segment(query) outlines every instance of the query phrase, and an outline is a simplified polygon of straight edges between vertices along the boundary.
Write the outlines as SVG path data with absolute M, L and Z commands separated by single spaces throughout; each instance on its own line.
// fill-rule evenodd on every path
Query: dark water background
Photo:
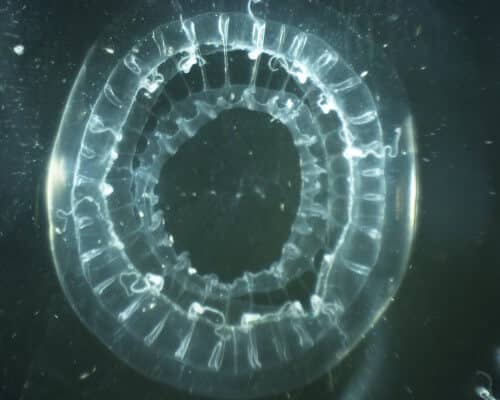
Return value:
M 488 382 L 480 370 L 490 375 L 493 383 L 492 393 L 500 398 L 500 201 L 499 112 L 500 100 L 500 3 L 494 1 L 434 0 L 426 13 L 418 13 L 421 2 L 414 0 L 388 18 L 408 14 L 414 38 L 402 38 L 396 65 L 407 90 L 418 130 L 421 195 L 419 227 L 410 269 L 394 302 L 372 332 L 350 357 L 329 375 L 303 389 L 277 397 L 299 399 L 477 399 L 473 389 Z M 48 249 L 43 200 L 43 175 L 51 145 L 66 97 L 87 50 L 113 15 L 127 5 L 128 1 L 29 1 L 2 0 L 0 7 L 0 400 L 29 399 L 186 399 L 190 396 L 151 382 L 132 371 L 119 361 L 84 328 L 67 304 L 56 279 Z M 25 45 L 25 53 L 18 57 L 11 49 L 18 43 Z M 420 24 L 433 30 L 419 29 Z

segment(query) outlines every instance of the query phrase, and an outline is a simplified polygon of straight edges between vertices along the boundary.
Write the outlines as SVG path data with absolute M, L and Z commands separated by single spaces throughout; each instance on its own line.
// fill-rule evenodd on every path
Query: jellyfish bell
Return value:
M 353 25 L 360 24 L 332 7 L 322 7 L 309 1 L 295 2 L 292 9 L 287 1 L 210 2 L 200 1 L 147 2 L 117 20 L 88 53 L 69 96 L 52 153 L 47 181 L 47 197 L 51 246 L 58 277 L 69 302 L 82 321 L 116 356 L 147 377 L 188 391 L 214 397 L 249 398 L 286 391 L 307 383 L 339 364 L 379 318 L 394 295 L 406 269 L 415 222 L 416 188 L 414 133 L 404 91 L 381 46 L 355 31 Z M 300 180 L 297 209 L 278 258 L 258 271 L 242 271 L 230 280 L 220 278 L 216 265 L 207 273 L 200 273 L 188 250 L 180 251 L 156 192 L 164 167 L 199 136 L 204 127 L 225 113 L 240 109 L 266 114 L 287 128 L 298 158 Z

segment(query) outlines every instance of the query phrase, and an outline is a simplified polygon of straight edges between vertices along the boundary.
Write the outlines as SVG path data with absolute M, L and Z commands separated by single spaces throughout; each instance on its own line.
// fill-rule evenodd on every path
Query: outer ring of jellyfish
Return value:
M 57 145 L 50 165 L 48 195 L 52 243 L 62 285 L 81 317 L 115 353 L 148 376 L 191 390 L 227 396 L 233 395 L 234 386 L 225 389 L 218 383 L 207 385 L 207 376 L 219 376 L 221 380 L 233 379 L 241 385 L 249 374 L 255 377 L 256 388 L 248 397 L 280 388 L 279 381 L 272 382 L 265 375 L 270 370 L 281 370 L 293 360 L 302 360 L 309 370 L 306 381 L 318 375 L 318 369 L 309 364 L 313 358 L 322 368 L 333 365 L 351 348 L 368 326 L 366 319 L 352 320 L 346 312 L 353 314 L 361 299 L 378 291 L 377 275 L 388 276 L 388 270 L 371 270 L 379 261 L 387 208 L 385 178 L 386 160 L 400 157 L 400 148 L 409 144 L 401 141 L 403 126 L 396 128 L 391 143 L 384 137 L 373 98 L 361 79 L 322 40 L 289 27 L 242 14 L 205 14 L 192 19 L 184 19 L 158 28 L 143 42 L 124 57 L 122 65 L 114 69 L 86 120 L 84 137 L 79 147 L 72 180 L 64 175 L 73 160 L 61 157 Z M 271 269 L 257 276 L 246 274 L 231 284 L 223 284 L 214 277 L 201 277 L 191 273 L 188 259 L 176 256 L 171 245 L 163 245 L 162 261 L 172 257 L 172 270 L 176 270 L 174 281 L 180 281 L 190 294 L 183 300 L 169 298 L 164 290 L 165 276 L 138 273 L 128 256 L 124 242 L 128 214 L 121 209 L 113 215 L 112 197 L 117 191 L 117 181 L 111 183 L 107 177 L 121 157 L 118 147 L 124 141 L 123 126 L 141 89 L 152 95 L 168 78 L 158 73 L 159 64 L 169 57 L 179 56 L 174 73 L 188 73 L 194 65 L 204 66 L 204 56 L 200 50 L 206 44 L 220 47 L 225 56 L 232 46 L 244 51 L 256 66 L 263 53 L 270 54 L 269 69 L 274 70 L 276 62 L 301 84 L 312 83 L 317 88 L 315 104 L 321 114 L 337 113 L 342 123 L 340 141 L 344 144 L 342 156 L 347 161 L 348 175 L 347 222 L 338 242 L 324 255 L 315 290 L 310 299 L 310 307 L 306 310 L 297 301 L 289 301 L 267 313 L 246 310 L 237 323 L 227 324 L 224 312 L 208 300 L 215 297 L 247 294 L 281 285 L 293 275 L 287 270 Z M 296 123 L 292 97 L 280 98 L 280 93 L 269 92 L 264 100 L 257 98 L 265 92 L 258 89 L 252 80 L 237 94 L 237 88 L 226 84 L 212 103 L 193 97 L 190 106 L 210 119 L 222 110 L 243 105 L 251 109 L 260 107 L 285 123 Z M 69 272 L 90 287 L 93 298 L 75 299 L 76 291 L 67 280 L 62 263 L 76 244 L 81 270 Z M 101 323 L 125 327 L 125 337 L 116 340 L 116 327 L 107 335 L 102 327 L 92 326 L 87 316 L 94 311 L 85 309 L 87 302 L 98 304 Z M 354 261 L 346 254 L 360 252 L 352 243 L 375 243 L 369 251 L 371 263 Z M 196 118 L 184 118 L 180 112 L 175 121 L 183 126 L 184 140 L 196 133 Z M 314 138 L 296 128 L 295 143 L 303 148 L 306 156 Z M 316 163 L 309 171 L 302 158 L 302 180 L 312 179 L 324 173 Z M 159 224 L 150 204 L 142 208 L 150 223 L 138 226 L 137 231 Z M 355 296 L 342 298 L 334 283 L 349 282 Z M 70 207 L 58 207 L 61 185 L 66 192 L 69 185 L 71 194 Z M 319 211 L 313 202 L 303 209 L 306 222 L 298 225 L 299 230 L 308 227 L 307 219 Z M 248 35 L 233 42 L 229 29 L 231 22 Z M 325 84 L 319 77 L 339 65 L 342 70 Z M 303 249 L 293 243 L 284 247 L 285 260 Z M 143 346 L 127 352 L 120 348 L 128 342 L 127 335 Z M 170 325 L 182 333 L 176 338 L 160 340 Z M 279 343 L 264 342 L 265 333 L 271 338 L 286 338 L 287 350 Z M 363 217 L 362 229 L 349 233 L 350 223 Z M 378 202 L 383 205 L 363 215 L 360 204 L 372 206 Z M 174 153 L 173 140 L 163 145 L 162 154 Z M 398 281 L 393 277 L 394 285 L 384 284 L 386 294 L 393 293 Z M 117 233 L 115 224 L 106 221 L 124 222 L 125 229 Z M 149 242 L 154 248 L 156 229 L 150 229 Z M 413 192 L 399 195 L 416 198 L 411 180 L 406 183 Z M 383 307 L 369 314 L 368 321 L 373 321 Z M 226 362 L 227 354 L 237 355 L 238 361 Z M 274 354 L 266 359 L 264 349 L 273 348 Z M 347 249 L 338 257 L 338 247 L 346 243 Z M 321 351 L 325 346 L 337 349 L 328 354 Z M 361 193 L 361 201 L 353 201 L 353 193 Z M 183 45 L 167 46 L 167 37 L 170 42 L 178 41 Z M 289 374 L 280 385 L 286 388 Z M 301 194 L 301 200 L 309 198 L 303 190 Z M 275 41 L 271 44 L 265 41 L 270 37 Z M 358 163 L 369 163 L 362 169 Z M 287 331 L 279 337 L 276 331 Z M 200 350 L 200 343 L 209 349 Z

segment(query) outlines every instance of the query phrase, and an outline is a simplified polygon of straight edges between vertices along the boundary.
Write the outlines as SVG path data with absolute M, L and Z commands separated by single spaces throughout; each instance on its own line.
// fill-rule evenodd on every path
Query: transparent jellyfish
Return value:
M 147 4 L 117 21 L 89 53 L 70 94 L 50 161 L 47 190 L 51 245 L 58 275 L 67 298 L 85 325 L 119 358 L 148 377 L 191 392 L 220 397 L 252 397 L 284 391 L 308 383 L 338 364 L 354 347 L 385 310 L 406 270 L 416 212 L 416 182 L 412 123 L 402 87 L 380 48 L 355 32 L 350 21 L 332 8 L 319 10 L 306 1 L 295 4 L 292 10 L 287 1 L 207 2 L 200 0 L 163 6 Z M 202 134 L 205 127 L 230 112 L 266 115 L 285 129 L 298 159 L 298 195 L 292 223 L 275 259 L 260 268 L 238 271 L 231 279 L 219 272 L 217 262 L 202 271 L 188 250 L 177 247 L 172 223 L 161 203 L 159 188 L 173 160 Z M 265 200 L 270 183 L 282 189 L 283 184 L 255 169 L 240 178 L 240 185 L 227 205 L 218 189 L 187 193 L 200 203 L 208 196 L 220 202 L 229 221 L 246 192 Z M 223 168 L 213 179 L 222 180 L 232 171 Z

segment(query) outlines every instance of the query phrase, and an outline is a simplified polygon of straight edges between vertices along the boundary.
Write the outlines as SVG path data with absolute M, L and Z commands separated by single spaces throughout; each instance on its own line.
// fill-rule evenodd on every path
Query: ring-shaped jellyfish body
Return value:
M 197 1 L 174 7 L 144 6 L 137 11 L 141 18 L 129 18 L 94 46 L 82 67 L 66 105 L 50 162 L 47 183 L 47 197 L 51 245 L 58 276 L 66 297 L 85 325 L 119 358 L 148 377 L 193 392 L 216 397 L 252 397 L 284 391 L 306 383 L 332 368 L 355 346 L 386 308 L 405 273 L 415 221 L 416 201 L 415 154 L 411 116 L 405 105 L 404 91 L 381 51 L 348 28 L 348 22 L 332 10 L 311 13 L 306 3 L 296 5 L 287 19 L 280 18 L 289 3 L 247 4 Z M 176 251 L 155 191 L 162 168 L 207 122 L 236 107 L 268 114 L 288 128 L 299 158 L 301 183 L 298 210 L 278 260 L 259 272 L 245 272 L 228 283 L 218 278 L 216 265 L 212 274 L 199 274 L 188 253 Z M 291 286 L 307 275 L 314 278 L 305 301 L 295 298 Z M 164 89 L 177 79 L 184 82 L 186 94 L 175 98 Z

